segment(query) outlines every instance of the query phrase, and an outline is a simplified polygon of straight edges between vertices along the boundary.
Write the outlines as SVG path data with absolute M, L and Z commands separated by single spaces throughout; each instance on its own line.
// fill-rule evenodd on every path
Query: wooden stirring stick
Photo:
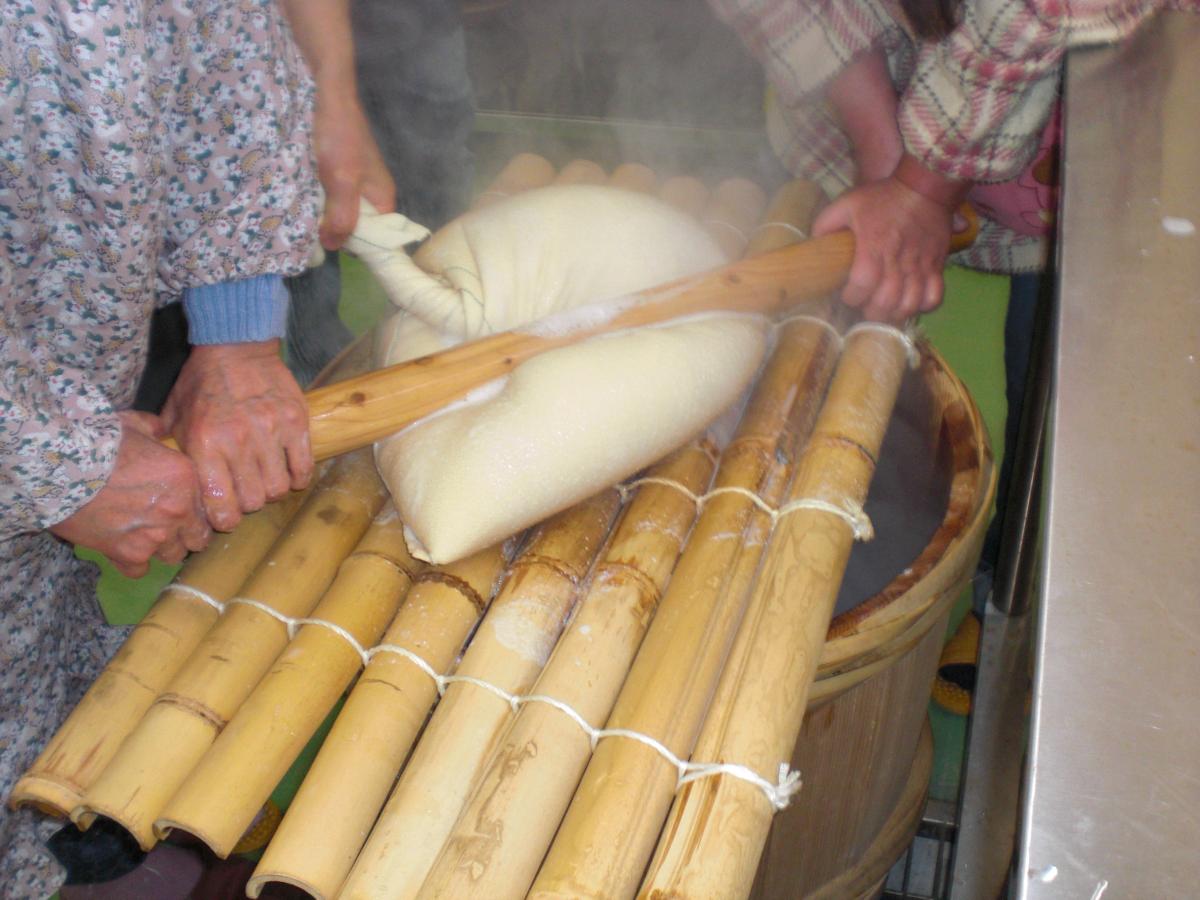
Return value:
M 622 300 L 572 310 L 518 329 L 474 340 L 431 355 L 371 372 L 307 393 L 313 454 L 320 461 L 370 444 L 468 395 L 473 389 L 505 375 L 535 355 L 597 335 L 660 323 L 685 316 L 711 312 L 771 314 L 838 289 L 845 278 L 853 255 L 854 239 L 850 232 L 838 232 L 630 295 Z

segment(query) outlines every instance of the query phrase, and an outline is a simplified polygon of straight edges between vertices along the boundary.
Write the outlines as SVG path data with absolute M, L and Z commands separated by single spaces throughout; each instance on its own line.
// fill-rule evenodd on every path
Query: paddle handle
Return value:
M 558 323 L 580 323 L 575 327 L 552 327 L 543 323 L 474 340 L 435 354 L 371 372 L 308 393 L 313 453 L 319 460 L 370 444 L 469 394 L 473 389 L 508 374 L 518 365 L 537 354 L 601 334 L 655 324 L 685 316 L 713 312 L 773 314 L 804 301 L 818 298 L 837 289 L 843 283 L 853 255 L 853 236 L 848 232 L 841 232 L 750 258 L 706 273 L 638 293 L 620 305 L 620 311 L 610 317 L 577 312 L 558 317 Z
M 661 323 L 685 316 L 714 312 L 727 312 L 771 315 L 804 301 L 815 299 L 836 290 L 843 282 L 853 256 L 854 238 L 846 231 L 784 247 L 707 272 L 642 291 L 621 300 L 563 314 L 519 329 L 479 338 L 430 355 L 367 373 L 306 393 L 314 458 L 321 460 L 367 446 L 464 397 L 477 388 L 507 374 L 532 356 L 601 334 Z M 169 437 L 162 442 L 171 449 L 180 449 Z

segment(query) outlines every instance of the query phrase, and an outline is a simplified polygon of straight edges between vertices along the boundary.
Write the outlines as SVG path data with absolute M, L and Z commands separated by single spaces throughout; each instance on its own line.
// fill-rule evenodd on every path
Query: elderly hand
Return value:
M 188 551 L 204 549 L 211 535 L 200 500 L 200 489 L 195 466 L 184 454 L 165 448 L 158 440 L 167 433 L 159 419 L 146 413 L 121 412 L 122 434 L 114 469 L 104 487 L 73 515 L 49 529 L 61 539 L 102 552 L 122 574 L 135 579 L 145 574 L 151 557 L 156 556 L 168 563 L 180 563 Z
M 196 466 L 202 491 L 202 501 L 210 524 L 223 532 L 235 527 L 243 514 L 260 509 L 266 502 L 283 497 L 289 490 L 305 488 L 312 475 L 314 464 L 309 440 L 307 407 L 302 392 L 280 358 L 278 339 L 254 343 L 194 346 L 163 409 L 163 421 Z
M 379 212 L 392 212 L 395 207 L 395 184 L 384 162 L 361 107 L 353 94 L 331 96 L 332 92 L 320 90 L 314 122 L 314 143 L 320 181 L 325 193 L 325 207 L 320 226 L 320 242 L 327 251 L 339 248 L 353 230 L 357 221 L 360 197 L 366 198 Z
M 891 176 L 852 189 L 828 206 L 814 221 L 813 234 L 817 236 L 848 228 L 854 233 L 856 241 L 855 255 L 841 300 L 850 306 L 861 309 L 868 320 L 901 322 L 920 312 L 930 311 L 941 303 L 944 285 L 942 272 L 948 252 L 954 213 L 970 185 L 937 176 L 906 155 Z

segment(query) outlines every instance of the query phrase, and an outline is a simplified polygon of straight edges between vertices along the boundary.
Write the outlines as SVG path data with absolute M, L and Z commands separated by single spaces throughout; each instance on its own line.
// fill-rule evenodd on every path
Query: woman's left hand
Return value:
M 365 198 L 380 212 L 389 212 L 395 209 L 395 185 L 372 134 L 368 121 L 353 93 L 330 97 L 328 92 L 319 89 L 314 125 L 314 144 L 320 181 L 325 193 L 325 204 L 320 226 L 320 242 L 326 250 L 338 249 L 354 229 L 358 217 L 360 197 Z
M 308 429 L 308 412 L 302 391 L 279 357 L 279 341 L 194 346 L 163 409 L 162 419 L 197 469 L 206 516 L 214 530 L 230 531 L 245 514 L 259 509 L 266 503 L 308 485 L 314 468 Z

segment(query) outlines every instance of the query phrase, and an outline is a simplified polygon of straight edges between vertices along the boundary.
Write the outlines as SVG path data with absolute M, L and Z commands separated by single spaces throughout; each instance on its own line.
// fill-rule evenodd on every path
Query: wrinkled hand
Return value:
M 866 319 L 899 323 L 921 311 L 930 311 L 940 304 L 943 292 L 943 271 L 951 232 L 951 211 L 891 177 L 853 189 L 843 195 L 822 212 L 814 223 L 813 234 L 817 236 L 847 228 L 854 233 L 856 241 L 854 259 L 841 298 L 847 305 L 862 309 Z
M 122 574 L 136 579 L 146 573 L 151 556 L 172 564 L 182 561 L 187 552 L 205 548 L 211 535 L 200 500 L 200 489 L 195 466 L 184 454 L 164 447 L 158 440 L 167 433 L 159 419 L 146 413 L 124 412 L 120 414 L 122 433 L 115 466 L 103 489 L 73 515 L 49 529 L 61 539 L 102 552 Z
M 314 124 L 314 144 L 318 167 L 318 176 L 325 193 L 325 207 L 320 227 L 320 242 L 325 249 L 334 250 L 340 247 L 353 230 L 357 220 L 360 197 L 365 197 L 379 212 L 392 212 L 395 207 L 395 184 L 384 162 L 361 107 L 353 94 L 334 96 L 332 92 L 319 92 Z
M 194 346 L 164 407 L 162 420 L 197 468 L 205 512 L 212 527 L 222 531 L 232 530 L 244 514 L 262 508 L 266 502 L 284 497 L 289 490 L 305 488 L 313 473 L 313 460 L 309 438 L 307 406 L 300 388 L 279 357 L 279 340 L 265 342 Z

